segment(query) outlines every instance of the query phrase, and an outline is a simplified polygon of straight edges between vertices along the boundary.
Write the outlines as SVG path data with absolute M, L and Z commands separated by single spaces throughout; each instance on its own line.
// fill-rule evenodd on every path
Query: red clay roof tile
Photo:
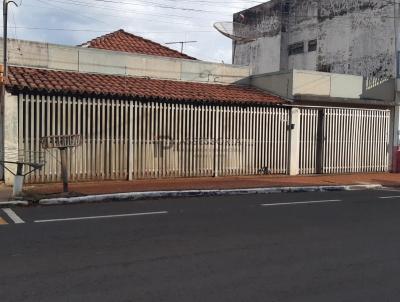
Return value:
M 117 51 L 133 53 L 137 53 L 158 56 L 177 58 L 186 59 L 196 60 L 196 59 L 187 55 L 152 41 L 130 33 L 126 32 L 123 29 L 104 35 L 87 42 L 79 46 L 85 47 Z
M 150 99 L 162 99 L 174 101 L 229 103 L 237 103 L 244 104 L 248 103 L 271 104 L 281 104 L 287 102 L 281 98 L 249 86 L 212 84 L 142 78 L 128 77 L 112 75 L 95 74 L 59 71 L 21 67 L 15 67 L 11 66 L 9 69 L 9 76 L 6 84 L 7 90 L 17 93 L 59 93 L 77 95 L 91 95 L 127 97 L 140 97 Z

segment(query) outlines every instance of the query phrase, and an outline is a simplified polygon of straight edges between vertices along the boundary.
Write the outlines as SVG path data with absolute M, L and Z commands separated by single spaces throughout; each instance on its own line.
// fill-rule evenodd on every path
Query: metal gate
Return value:
M 312 174 L 321 173 L 332 174 L 364 172 L 384 172 L 389 170 L 389 145 L 390 111 L 386 110 L 351 109 L 331 108 L 318 109 L 312 108 L 302 108 L 300 115 L 301 130 L 300 133 L 300 174 Z
M 225 106 L 163 102 L 148 102 L 133 100 L 30 95 L 22 95 L 18 96 L 19 104 L 19 145 L 22 150 L 40 151 L 39 139 L 44 136 L 59 135 L 82 134 L 83 144 L 70 152 L 70 177 L 72 181 L 85 180 L 179 177 L 273 174 L 286 174 L 288 170 L 288 158 L 290 109 L 279 107 L 265 107 Z M 57 150 L 49 150 L 46 154 L 46 164 L 43 169 L 30 175 L 25 179 L 29 183 L 60 181 L 59 155 Z

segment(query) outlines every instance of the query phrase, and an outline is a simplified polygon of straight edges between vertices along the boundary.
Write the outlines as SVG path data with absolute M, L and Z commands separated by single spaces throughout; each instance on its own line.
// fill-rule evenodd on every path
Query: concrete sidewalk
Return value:
M 0 183 L 0 202 L 5 202 L 11 199 L 12 199 L 12 187 L 7 186 L 3 183 Z
M 396 187 L 400 187 L 400 174 L 380 173 L 372 173 L 370 174 L 323 175 L 311 176 L 258 176 L 224 177 L 187 178 L 165 179 L 136 180 L 132 181 L 108 181 L 90 182 L 70 183 L 70 190 L 71 192 L 69 196 L 77 196 L 96 195 L 120 193 L 135 192 L 164 191 L 197 190 L 247 189 L 254 188 L 298 187 L 351 185 L 380 184 L 384 186 Z M 45 198 L 57 196 L 62 196 L 62 185 L 58 183 L 50 184 L 27 185 L 24 190 L 26 197 Z

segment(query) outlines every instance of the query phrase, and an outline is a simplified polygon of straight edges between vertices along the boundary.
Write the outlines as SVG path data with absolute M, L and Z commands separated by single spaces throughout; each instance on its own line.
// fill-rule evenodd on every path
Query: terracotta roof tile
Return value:
M 228 103 L 242 103 L 281 104 L 287 102 L 283 99 L 269 94 L 258 89 L 246 86 L 197 83 L 189 82 L 153 79 L 83 73 L 59 71 L 10 66 L 9 71 L 9 75 L 6 86 L 8 91 L 16 93 L 58 93 L 87 96 L 97 96 L 110 97 L 114 96 L 123 97 L 139 97 L 151 99 L 159 99 L 175 101 Z
M 79 46 L 85 47 L 117 51 L 133 53 L 137 53 L 158 56 L 177 58 L 186 59 L 196 60 L 196 59 L 187 55 L 152 41 L 130 33 L 126 32 L 123 29 L 104 35 L 87 42 Z

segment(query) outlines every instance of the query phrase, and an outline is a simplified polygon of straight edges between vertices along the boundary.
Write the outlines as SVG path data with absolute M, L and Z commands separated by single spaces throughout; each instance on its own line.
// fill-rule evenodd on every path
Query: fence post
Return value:
M 214 162 L 213 167 L 214 165 L 214 169 L 213 173 L 214 177 L 218 177 L 219 167 L 219 130 L 220 132 L 219 125 L 219 116 L 220 110 L 219 112 L 220 107 L 216 106 L 214 110 L 215 114 L 215 118 L 214 123 L 215 121 L 215 126 L 214 130 L 215 132 L 214 137 L 215 135 L 214 146 Z
M 324 165 L 323 162 L 323 158 L 324 136 L 325 115 L 325 110 L 323 109 L 318 111 L 317 142 L 317 147 L 316 166 L 316 170 L 317 174 L 323 174 Z
M 126 110 L 129 110 L 129 119 L 127 123 L 128 127 L 128 131 L 129 135 L 128 140 L 128 146 L 127 150 L 128 154 L 128 169 L 127 167 L 128 175 L 128 180 L 131 181 L 133 180 L 134 164 L 134 153 L 136 149 L 133 145 L 133 137 L 134 125 L 133 108 L 134 104 L 136 107 L 135 102 L 133 105 L 133 101 L 129 101 L 129 105 L 126 106 Z
M 298 175 L 300 171 L 300 114 L 300 108 L 291 108 L 290 112 L 289 139 L 289 175 Z

